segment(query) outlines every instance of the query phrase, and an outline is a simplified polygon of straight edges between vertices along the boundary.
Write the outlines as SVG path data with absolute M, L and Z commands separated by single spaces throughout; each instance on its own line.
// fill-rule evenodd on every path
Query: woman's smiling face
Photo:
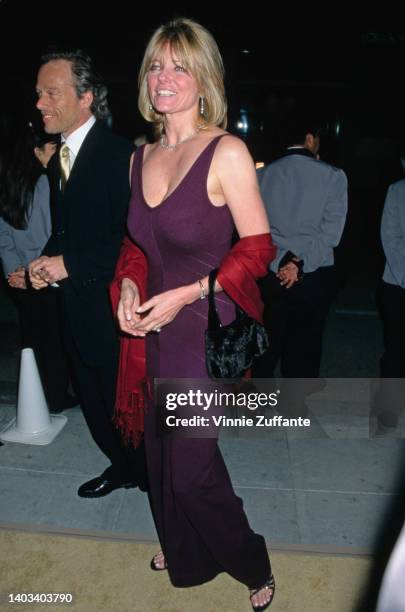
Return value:
M 163 114 L 170 114 L 185 111 L 190 111 L 194 106 L 198 114 L 199 87 L 195 77 L 189 72 L 185 68 L 170 49 L 169 45 L 166 45 L 159 57 L 152 60 L 148 74 L 148 90 L 151 102 L 156 111 Z

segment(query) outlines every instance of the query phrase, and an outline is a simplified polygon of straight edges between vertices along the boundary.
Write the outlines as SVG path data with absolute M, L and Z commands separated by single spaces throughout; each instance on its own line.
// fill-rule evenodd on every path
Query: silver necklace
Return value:
M 160 142 L 160 146 L 164 149 L 169 150 L 173 150 L 177 148 L 180 145 L 186 142 L 192 138 L 198 133 L 199 129 L 194 130 L 189 136 L 182 140 L 174 144 L 168 144 L 166 140 L 166 136 L 162 135 L 159 142 Z

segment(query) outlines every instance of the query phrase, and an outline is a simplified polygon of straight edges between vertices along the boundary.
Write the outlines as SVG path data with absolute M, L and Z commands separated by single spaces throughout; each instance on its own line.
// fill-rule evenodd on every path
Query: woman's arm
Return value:
M 245 144 L 240 139 L 233 136 L 228 135 L 219 141 L 212 163 L 212 174 L 210 178 L 211 190 L 217 194 L 222 194 L 224 202 L 228 205 L 240 238 L 247 236 L 262 234 L 270 231 L 269 224 L 257 181 L 256 171 L 253 160 Z

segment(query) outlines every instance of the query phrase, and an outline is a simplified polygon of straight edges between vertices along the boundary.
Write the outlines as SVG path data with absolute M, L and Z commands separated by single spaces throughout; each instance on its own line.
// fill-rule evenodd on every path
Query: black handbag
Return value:
M 208 319 L 208 328 L 205 333 L 205 345 L 206 365 L 208 373 L 211 378 L 240 378 L 252 366 L 254 359 L 264 354 L 270 345 L 265 327 L 246 314 L 240 307 L 236 304 L 236 319 L 230 324 L 223 326 L 216 311 L 214 286 L 218 270 L 214 268 L 209 275 L 209 289 L 208 298 L 209 302 Z

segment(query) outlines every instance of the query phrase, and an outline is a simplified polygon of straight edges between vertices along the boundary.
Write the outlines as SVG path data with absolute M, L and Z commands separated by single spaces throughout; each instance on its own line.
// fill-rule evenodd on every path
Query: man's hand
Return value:
M 9 285 L 14 288 L 23 289 L 27 289 L 25 278 L 25 269 L 22 265 L 13 272 L 8 274 L 7 279 Z
M 36 289 L 40 289 L 45 287 L 49 284 L 55 283 L 68 277 L 66 269 L 64 265 L 63 255 L 50 257 L 42 256 L 30 263 L 29 268 L 29 273 L 32 286 Z
M 279 280 L 281 285 L 288 289 L 298 280 L 298 272 L 299 270 L 297 265 L 292 261 L 286 264 L 286 265 L 279 269 L 278 273 L 276 275 Z

